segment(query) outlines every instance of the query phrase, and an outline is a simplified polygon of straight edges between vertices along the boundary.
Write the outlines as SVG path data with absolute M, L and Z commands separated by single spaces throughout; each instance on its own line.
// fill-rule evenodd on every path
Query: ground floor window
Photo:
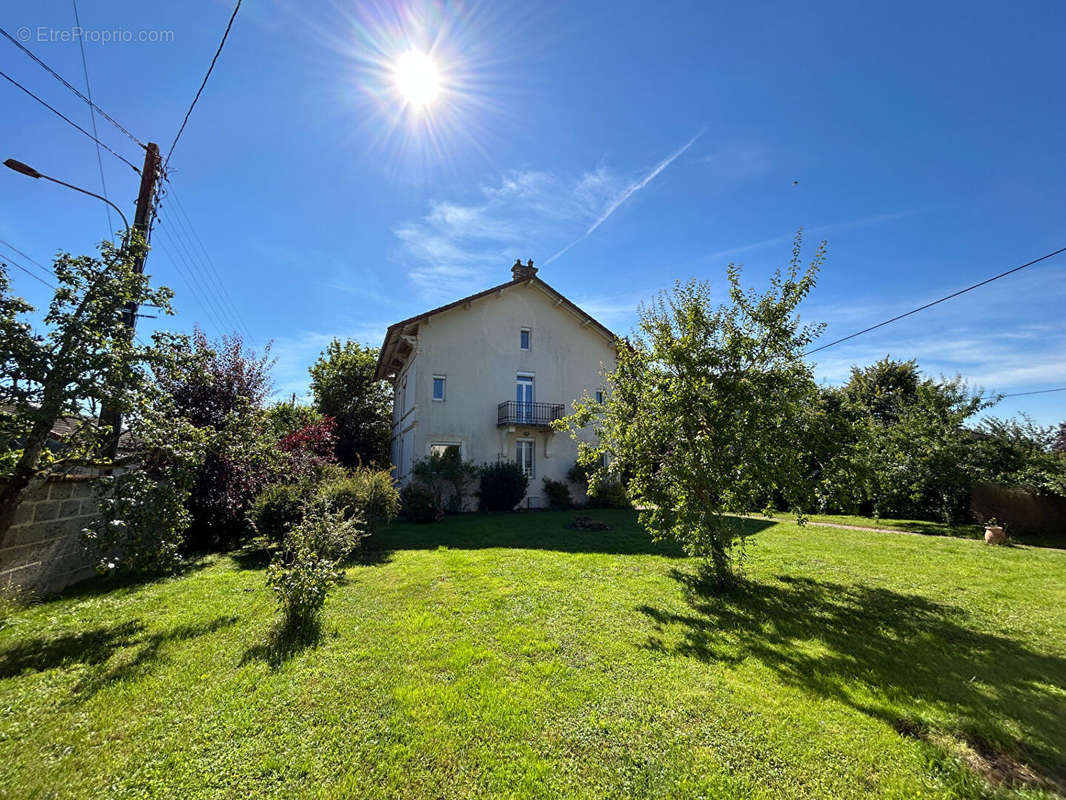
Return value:
M 535 466 L 534 462 L 535 454 L 535 440 L 523 439 L 516 440 L 516 461 L 522 469 L 524 474 L 531 479 L 535 477 Z
M 443 456 L 450 454 L 461 459 L 461 443 L 436 442 L 430 444 L 430 455 Z

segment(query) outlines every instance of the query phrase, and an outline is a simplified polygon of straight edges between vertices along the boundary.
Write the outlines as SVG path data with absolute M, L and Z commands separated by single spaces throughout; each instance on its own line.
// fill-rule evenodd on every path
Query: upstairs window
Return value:
M 603 390 L 596 390 L 595 395 L 595 399 L 598 404 L 602 404 L 604 401 L 604 394 Z
M 532 332 L 530 328 L 522 328 L 520 331 L 520 350 L 527 351 L 531 350 L 531 342 Z
M 446 376 L 436 375 L 433 378 L 433 392 L 432 399 L 435 401 L 441 402 L 445 401 L 446 383 Z

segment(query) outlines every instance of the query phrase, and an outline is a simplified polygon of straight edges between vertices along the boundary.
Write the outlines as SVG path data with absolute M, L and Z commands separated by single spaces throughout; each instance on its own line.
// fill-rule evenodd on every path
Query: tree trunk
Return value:
M 0 547 L 4 544 L 23 494 L 36 473 L 36 467 L 58 415 L 49 414 L 36 423 L 25 441 L 23 452 L 10 478 L 0 490 Z

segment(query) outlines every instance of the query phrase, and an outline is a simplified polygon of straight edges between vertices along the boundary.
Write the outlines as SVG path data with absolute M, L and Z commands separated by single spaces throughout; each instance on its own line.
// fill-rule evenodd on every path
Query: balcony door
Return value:
M 534 375 L 519 373 L 516 376 L 516 415 L 519 423 L 533 424 L 534 419 L 534 400 L 535 396 Z

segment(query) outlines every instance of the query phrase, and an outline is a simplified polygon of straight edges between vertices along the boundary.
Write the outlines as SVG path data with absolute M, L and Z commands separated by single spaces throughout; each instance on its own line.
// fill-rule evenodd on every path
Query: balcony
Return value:
M 523 426 L 545 428 L 549 427 L 554 420 L 561 419 L 564 415 L 564 404 L 532 402 L 506 401 L 498 405 L 498 427 L 507 426 Z

